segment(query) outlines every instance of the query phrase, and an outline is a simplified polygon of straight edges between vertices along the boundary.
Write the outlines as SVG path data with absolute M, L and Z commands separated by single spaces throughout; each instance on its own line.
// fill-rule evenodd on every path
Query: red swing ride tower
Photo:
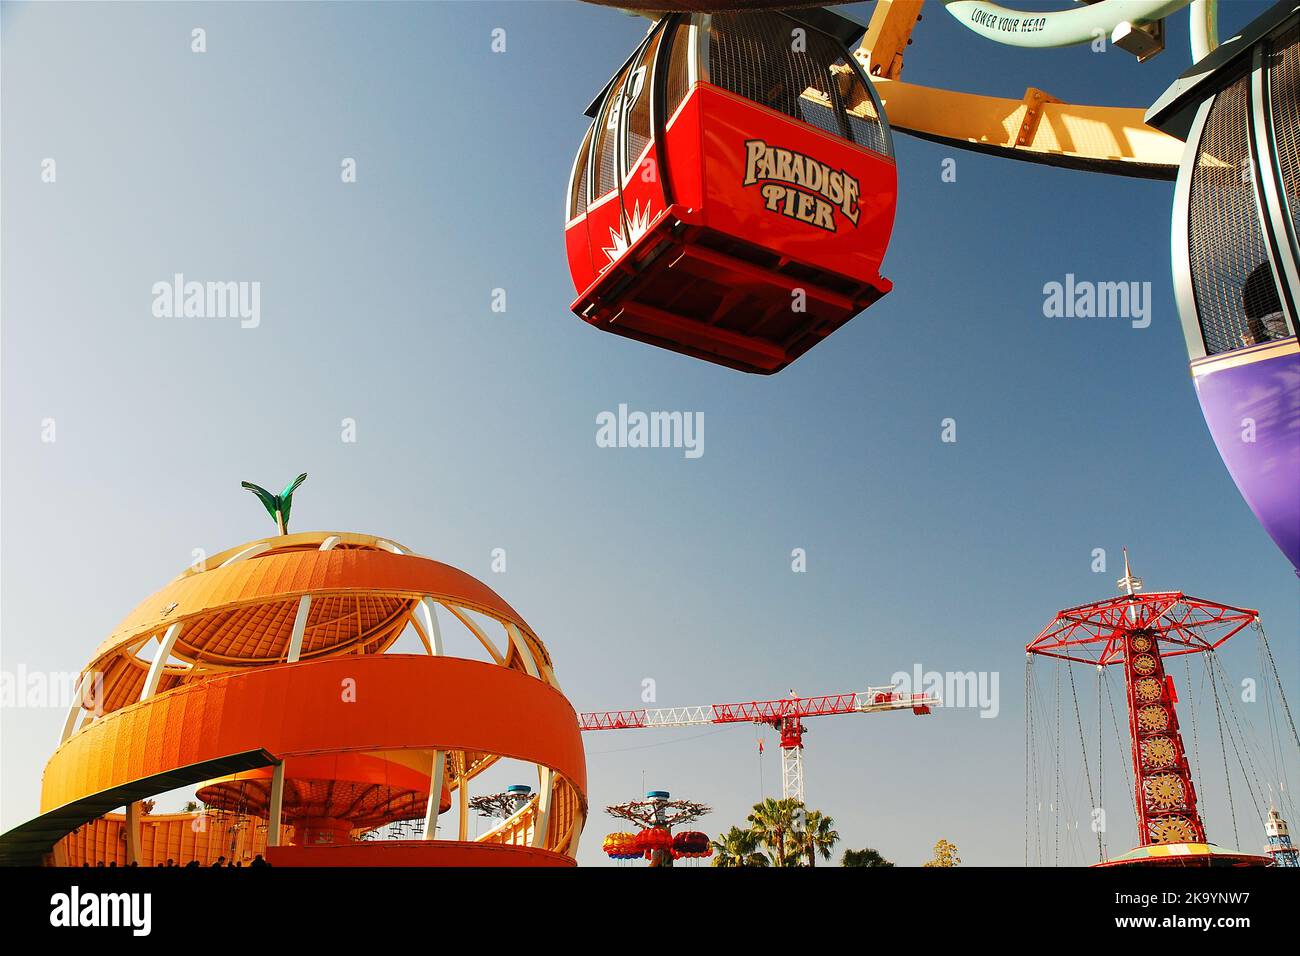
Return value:
M 1209 844 L 1176 711 L 1178 697 L 1172 676 L 1166 670 L 1167 659 L 1188 654 L 1211 653 L 1246 627 L 1258 624 L 1258 612 L 1192 597 L 1179 591 L 1140 594 L 1142 579 L 1132 576 L 1124 549 L 1125 574 L 1117 583 L 1121 596 L 1062 610 L 1026 647 L 1027 653 L 1074 663 L 1123 667 L 1139 846 L 1133 850 L 1097 865 L 1270 865 L 1267 857 L 1228 850 Z

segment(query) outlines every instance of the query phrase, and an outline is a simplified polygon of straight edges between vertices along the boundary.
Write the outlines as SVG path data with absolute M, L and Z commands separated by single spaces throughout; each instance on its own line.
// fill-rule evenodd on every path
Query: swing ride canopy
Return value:
M 1214 650 L 1240 631 L 1258 620 L 1258 611 L 1220 604 L 1173 591 L 1120 596 L 1063 610 L 1026 647 L 1027 653 L 1101 666 L 1124 663 L 1126 643 L 1123 637 L 1136 631 L 1157 632 L 1161 638 L 1163 655 L 1168 657 Z
M 1256 866 L 1267 859 L 1259 855 L 1235 851 L 1207 843 L 1180 843 L 1176 844 L 1139 846 L 1127 852 L 1095 864 L 1098 867 L 1130 866 L 1136 864 L 1162 866 Z

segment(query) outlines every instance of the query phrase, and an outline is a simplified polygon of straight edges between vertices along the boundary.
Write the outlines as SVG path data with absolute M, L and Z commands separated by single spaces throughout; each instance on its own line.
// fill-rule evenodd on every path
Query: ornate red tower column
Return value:
M 1175 706 L 1177 699 L 1172 677 L 1166 674 L 1159 641 L 1154 630 L 1140 629 L 1126 632 L 1123 636 L 1126 646 L 1124 661 L 1135 786 L 1135 804 L 1138 821 L 1139 845 L 1206 842 L 1204 828 L 1197 809 L 1195 789 L 1180 731 Z

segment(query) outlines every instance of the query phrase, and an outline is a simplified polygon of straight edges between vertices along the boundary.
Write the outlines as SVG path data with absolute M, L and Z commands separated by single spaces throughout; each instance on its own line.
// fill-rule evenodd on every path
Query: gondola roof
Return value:
M 847 48 L 867 31 L 865 26 L 850 18 L 825 8 L 814 7 L 809 9 L 777 11 L 790 18 L 831 36 Z M 585 115 L 594 120 L 605 97 L 615 80 L 627 67 L 636 56 L 641 47 L 639 43 L 637 49 L 632 52 L 618 68 L 585 110 Z
M 1197 109 L 1205 99 L 1227 85 L 1249 67 L 1249 56 L 1254 46 L 1300 11 L 1300 3 L 1295 0 L 1280 0 L 1275 5 L 1209 54 L 1186 70 L 1147 111 L 1145 118 L 1147 124 L 1181 139 L 1186 139 Z

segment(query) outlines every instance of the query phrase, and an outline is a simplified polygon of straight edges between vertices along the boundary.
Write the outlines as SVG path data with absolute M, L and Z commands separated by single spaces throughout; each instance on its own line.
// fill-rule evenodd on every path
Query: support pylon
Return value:
M 782 718 L 779 726 L 781 738 L 783 798 L 793 799 L 803 803 L 805 799 L 802 737 L 805 729 L 800 718 Z

